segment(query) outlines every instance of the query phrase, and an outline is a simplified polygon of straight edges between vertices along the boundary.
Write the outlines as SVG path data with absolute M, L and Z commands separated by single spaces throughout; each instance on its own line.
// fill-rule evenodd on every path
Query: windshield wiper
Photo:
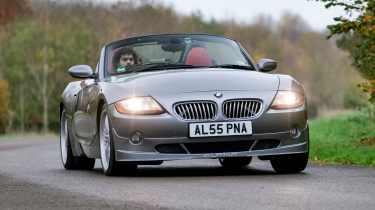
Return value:
M 198 68 L 221 68 L 240 69 L 249 70 L 253 70 L 255 69 L 251 66 L 242 65 L 230 64 L 226 64 L 207 66 L 201 66 L 185 64 L 177 63 L 166 63 L 162 62 L 164 63 L 148 63 L 140 65 L 136 65 L 132 66 L 125 72 L 124 72 L 120 74 L 128 73 L 132 73 L 148 71 L 166 70 L 171 69 L 179 69 Z
M 213 65 L 208 67 L 211 68 L 225 68 L 238 69 L 253 70 L 255 69 L 251 66 L 245 65 L 229 64 L 222 64 L 220 65 Z
M 130 71 L 133 72 L 139 72 L 146 71 L 161 70 L 172 69 L 189 68 L 201 68 L 205 66 L 200 66 L 184 64 L 180 64 L 164 63 L 150 63 L 152 64 L 147 64 L 140 66 L 138 67 L 140 68 L 135 68 Z

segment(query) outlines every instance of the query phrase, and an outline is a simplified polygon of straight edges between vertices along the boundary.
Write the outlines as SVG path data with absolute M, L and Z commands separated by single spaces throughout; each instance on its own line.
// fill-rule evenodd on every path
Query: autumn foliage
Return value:
M 348 1 L 344 0 L 319 0 L 324 2 L 327 8 L 334 7 L 341 7 L 347 12 L 347 16 L 335 17 L 336 24 L 327 26 L 331 33 L 330 37 L 334 35 L 342 35 L 338 42 L 338 46 L 349 51 L 353 59 L 353 64 L 368 81 L 359 85 L 363 90 L 369 94 L 369 101 L 375 104 L 375 0 L 352 0 Z
M 0 80 L 0 133 L 4 133 L 8 123 L 8 117 L 9 111 L 8 107 L 9 101 L 9 96 L 8 85 L 7 81 L 3 80 Z
M 29 1 L 27 0 L 1 0 L 0 3 L 0 26 L 5 24 L 13 20 L 15 17 L 24 15 L 30 12 L 30 8 Z

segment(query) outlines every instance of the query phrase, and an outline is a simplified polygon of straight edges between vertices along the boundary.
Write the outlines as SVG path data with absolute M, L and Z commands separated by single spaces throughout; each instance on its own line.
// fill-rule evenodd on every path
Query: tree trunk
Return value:
M 20 112 L 20 129 L 21 133 L 24 133 L 25 129 L 25 115 L 24 100 L 23 85 L 21 85 L 20 88 L 19 100 Z
M 44 21 L 46 31 L 45 36 L 45 42 L 43 48 L 43 55 L 44 53 L 43 60 L 42 82 L 42 91 L 43 111 L 43 133 L 47 133 L 49 128 L 48 111 L 48 89 L 47 91 L 48 85 L 48 74 L 49 70 L 48 59 L 48 37 L 49 33 L 48 29 L 49 25 L 49 8 L 47 3 L 46 6 L 44 16 Z
M 43 73 L 42 78 L 43 76 L 42 83 L 42 92 L 43 110 L 43 132 L 46 133 L 47 133 L 49 128 L 48 111 L 48 102 L 47 85 L 47 79 L 48 65 L 46 61 L 43 66 Z M 46 52 L 46 48 L 45 46 L 45 50 Z

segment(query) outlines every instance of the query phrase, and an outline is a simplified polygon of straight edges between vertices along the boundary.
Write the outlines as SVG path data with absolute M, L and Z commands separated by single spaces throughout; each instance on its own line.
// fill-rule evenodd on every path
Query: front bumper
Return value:
M 306 111 L 304 107 L 298 109 L 285 111 L 265 111 L 259 118 L 251 120 L 253 127 L 253 134 L 249 136 L 204 137 L 202 138 L 188 138 L 188 122 L 180 120 L 168 113 L 156 116 L 129 116 L 118 113 L 113 106 L 109 106 L 114 141 L 117 161 L 148 161 L 198 159 L 229 157 L 264 156 L 301 153 L 308 153 L 309 141 L 309 134 Z M 184 145 L 188 144 L 203 143 L 209 143 L 222 144 L 230 142 L 250 142 L 251 146 L 245 151 L 205 152 L 204 153 L 190 152 Z M 183 153 L 168 153 L 160 152 L 155 148 L 159 145 L 170 145 L 168 144 L 179 145 L 186 151 Z M 138 145 L 134 145 L 129 142 L 129 137 L 137 131 L 142 132 L 144 138 L 142 144 Z M 269 148 L 259 148 L 257 145 L 271 140 L 280 142 L 275 147 Z M 291 133 L 293 129 L 297 129 L 298 133 Z M 217 119 L 224 122 L 227 119 Z

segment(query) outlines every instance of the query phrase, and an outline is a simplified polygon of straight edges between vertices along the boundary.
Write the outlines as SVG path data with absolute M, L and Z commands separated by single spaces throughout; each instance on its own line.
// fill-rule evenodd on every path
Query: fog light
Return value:
M 136 145 L 142 144 L 143 140 L 143 136 L 141 132 L 137 131 L 130 137 L 129 141 L 131 144 Z
M 294 128 L 290 130 L 290 135 L 295 138 L 298 137 L 299 137 L 300 133 L 299 129 L 298 128 Z

